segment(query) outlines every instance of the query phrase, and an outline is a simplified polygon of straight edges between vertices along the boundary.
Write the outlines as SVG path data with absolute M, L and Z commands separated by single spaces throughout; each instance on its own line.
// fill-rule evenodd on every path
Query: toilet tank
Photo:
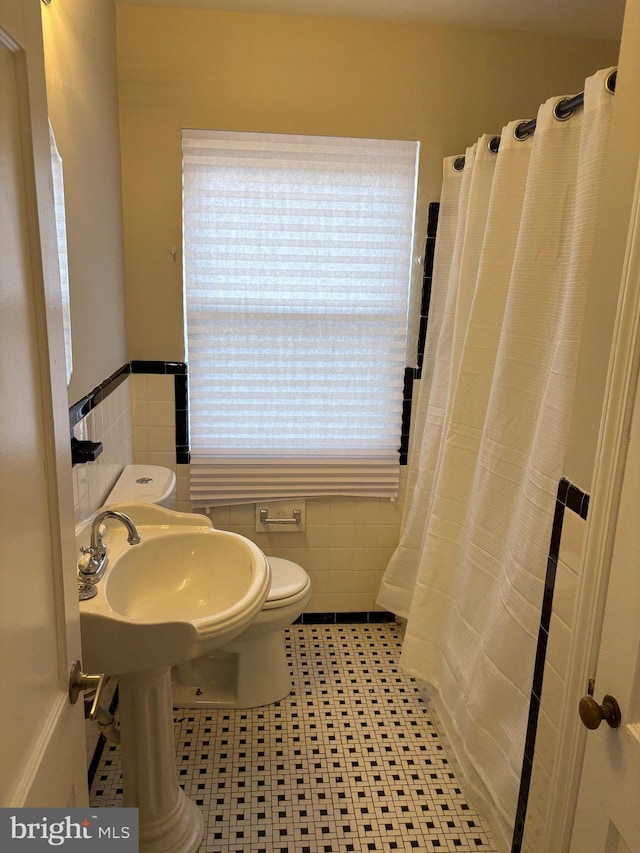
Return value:
M 125 467 L 105 501 L 106 504 L 134 502 L 151 503 L 171 509 L 174 507 L 176 491 L 176 474 L 171 470 L 161 466 L 138 464 L 132 464 Z

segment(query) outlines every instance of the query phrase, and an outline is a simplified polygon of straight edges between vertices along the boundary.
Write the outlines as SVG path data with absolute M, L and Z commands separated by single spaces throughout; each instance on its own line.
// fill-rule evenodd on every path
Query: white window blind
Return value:
M 191 498 L 196 507 L 293 496 L 342 495 L 395 496 L 398 486 L 402 403 L 415 206 L 418 147 L 416 142 L 184 130 L 183 135 L 183 218 L 185 309 L 189 378 L 191 464 Z

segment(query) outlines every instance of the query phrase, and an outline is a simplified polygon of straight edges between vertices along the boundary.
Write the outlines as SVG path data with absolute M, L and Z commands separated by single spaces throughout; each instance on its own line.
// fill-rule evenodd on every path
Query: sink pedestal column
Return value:
M 139 808 L 139 821 L 140 853 L 195 853 L 199 847 L 204 828 L 202 812 L 184 793 L 177 783 L 170 667 L 118 677 L 122 767 L 123 771 L 124 806 Z

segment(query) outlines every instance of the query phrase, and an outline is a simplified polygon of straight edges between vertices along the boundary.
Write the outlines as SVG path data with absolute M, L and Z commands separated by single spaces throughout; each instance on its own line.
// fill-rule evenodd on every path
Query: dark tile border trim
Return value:
M 79 401 L 71 406 L 69 410 L 70 430 L 72 431 L 75 426 L 122 383 L 126 380 L 132 371 L 128 362 L 108 377 L 108 378 Z
M 151 361 L 133 360 L 120 368 L 83 398 L 69 408 L 70 430 L 72 434 L 74 427 L 123 382 L 131 374 L 174 375 L 175 404 L 176 464 L 190 464 L 190 453 L 188 427 L 188 399 L 187 366 L 185 362 Z
M 313 625 L 332 624 L 363 624 L 367 623 L 374 624 L 387 623 L 395 621 L 395 615 L 387 611 L 364 611 L 362 612 L 335 612 L 303 613 L 293 624 Z
M 130 362 L 131 368 L 131 372 L 135 374 L 152 374 L 161 375 L 165 374 L 172 375 L 186 375 L 187 371 L 187 365 L 183 362 L 154 361 L 150 360 L 145 361 L 139 360 L 134 360 Z
M 402 421 L 401 444 L 399 449 L 400 459 L 400 465 L 404 466 L 408 465 L 408 453 L 414 379 L 421 379 L 426 337 L 430 302 L 437 227 L 440 203 L 436 202 L 431 202 L 428 209 L 427 235 L 425 247 L 422 290 L 417 355 L 417 368 L 405 368 Z
M 586 520 L 589 506 L 589 496 L 563 477 L 558 487 L 546 572 L 536 655 L 530 700 L 529 713 L 518 800 L 511 853 L 520 853 L 523 841 L 526 816 L 531 780 L 538 720 L 541 703 L 543 680 L 557 566 L 565 510 L 570 510 Z

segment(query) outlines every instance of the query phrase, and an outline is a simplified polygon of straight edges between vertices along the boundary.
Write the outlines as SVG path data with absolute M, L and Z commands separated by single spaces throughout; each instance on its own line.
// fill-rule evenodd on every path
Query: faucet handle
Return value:
M 95 578 L 97 581 L 102 575 L 103 571 L 106 567 L 107 556 L 105 546 L 100 542 L 96 547 L 88 546 L 83 546 L 79 549 L 83 555 L 78 564 L 78 569 L 81 576 L 86 579 Z
M 94 562 L 98 562 L 106 553 L 106 547 L 100 538 L 96 546 L 81 546 L 80 551 L 83 555 L 88 556 L 93 559 Z

